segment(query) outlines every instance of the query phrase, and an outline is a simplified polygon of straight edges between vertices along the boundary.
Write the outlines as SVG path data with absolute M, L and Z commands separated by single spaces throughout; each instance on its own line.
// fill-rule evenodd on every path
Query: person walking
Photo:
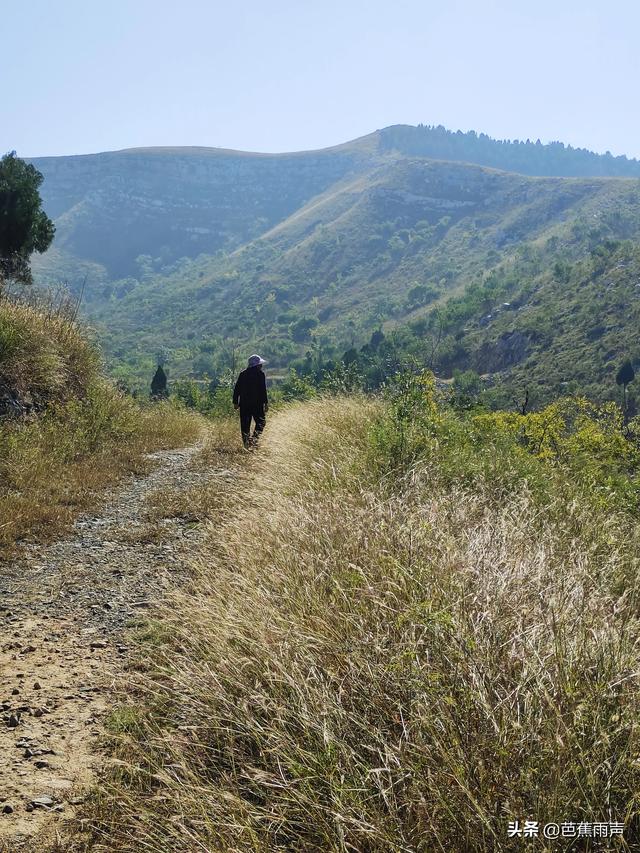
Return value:
M 240 421 L 242 440 L 245 448 L 249 449 L 255 445 L 265 426 L 268 401 L 266 387 L 266 377 L 263 371 L 263 365 L 267 363 L 258 354 L 249 356 L 247 368 L 240 373 L 234 387 L 233 396 L 233 404 L 235 409 L 240 411 Z M 253 419 L 255 425 L 253 434 L 251 437 L 251 423 Z

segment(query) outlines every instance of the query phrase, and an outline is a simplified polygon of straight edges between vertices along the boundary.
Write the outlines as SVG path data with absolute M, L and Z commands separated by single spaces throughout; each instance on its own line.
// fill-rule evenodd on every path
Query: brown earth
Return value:
M 189 560 L 204 530 L 197 518 L 149 510 L 153 504 L 164 506 L 158 497 L 197 487 L 220 473 L 198 464 L 199 445 L 150 455 L 155 467 L 151 474 L 134 479 L 110 493 L 100 513 L 79 518 L 69 537 L 50 545 L 24 543 L 18 558 L 0 565 L 0 833 L 1 853 L 41 852 L 53 848 L 64 850 L 65 822 L 72 817 L 82 817 L 83 795 L 98 782 L 105 759 L 99 748 L 106 718 L 113 707 L 112 688 L 126 667 L 128 656 L 127 631 L 163 593 L 187 575 Z

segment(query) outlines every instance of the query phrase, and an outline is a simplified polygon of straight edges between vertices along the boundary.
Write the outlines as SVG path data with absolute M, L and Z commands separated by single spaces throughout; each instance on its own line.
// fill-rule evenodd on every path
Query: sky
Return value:
M 640 4 L 635 0 L 389 0 L 244 0 L 240 3 L 207 0 L 39 0 L 17 3 L 0 0 L 4 81 L 0 127 L 0 153 L 15 149 L 20 156 L 75 154 L 153 145 L 194 145 L 277 152 L 319 148 L 350 140 L 392 124 L 441 124 L 450 129 L 475 130 L 498 138 L 556 140 L 597 151 L 640 157 L 640 112 L 638 108 Z

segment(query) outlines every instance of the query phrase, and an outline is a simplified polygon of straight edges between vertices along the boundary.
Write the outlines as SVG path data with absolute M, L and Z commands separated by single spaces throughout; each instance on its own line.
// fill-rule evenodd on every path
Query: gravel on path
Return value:
M 187 576 L 189 561 L 204 533 L 203 525 L 181 517 L 149 521 L 147 498 L 157 492 L 192 489 L 226 473 L 194 465 L 200 444 L 186 448 L 150 454 L 155 469 L 148 475 L 134 478 L 109 493 L 100 512 L 80 517 L 69 535 L 54 544 L 25 544 L 16 560 L 0 565 L 0 812 L 0 852 L 43 851 L 64 818 L 81 813 L 83 794 L 96 779 L 103 761 L 97 747 L 105 714 L 111 710 L 110 695 L 114 681 L 125 666 L 128 651 L 125 629 L 167 590 Z

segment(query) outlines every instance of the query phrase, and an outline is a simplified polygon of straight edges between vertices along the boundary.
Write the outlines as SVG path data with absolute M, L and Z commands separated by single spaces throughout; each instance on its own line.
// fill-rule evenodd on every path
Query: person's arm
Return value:
M 268 409 L 268 399 L 266 387 L 266 376 L 262 371 L 260 375 L 261 377 L 261 383 L 262 387 L 261 388 L 263 403 L 265 411 Z
M 233 392 L 233 402 L 234 408 L 238 408 L 239 404 L 240 394 L 240 375 L 235 384 Z

